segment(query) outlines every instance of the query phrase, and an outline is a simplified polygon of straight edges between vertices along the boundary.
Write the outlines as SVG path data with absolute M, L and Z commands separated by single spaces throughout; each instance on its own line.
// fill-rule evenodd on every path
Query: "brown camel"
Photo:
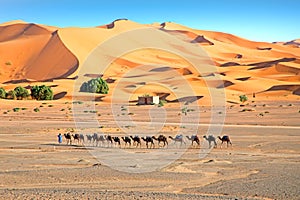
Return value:
M 66 140 L 67 144 L 68 146 L 68 144 L 72 145 L 72 137 L 70 133 L 65 133 L 64 136 Z
M 221 149 L 223 143 L 226 142 L 227 144 L 227 148 L 229 144 L 232 146 L 231 140 L 230 140 L 229 136 L 225 135 L 222 137 L 218 136 L 218 137 L 222 142 L 220 146 Z
M 187 136 L 186 136 L 188 140 L 192 141 L 192 147 L 195 141 L 196 144 L 197 143 L 198 146 L 200 146 L 200 140 L 198 136 L 196 135 L 192 135 L 191 137 Z
M 204 138 L 209 142 L 209 148 L 211 148 L 211 144 L 213 141 L 214 145 L 214 148 L 218 147 L 217 146 L 216 138 L 212 135 L 209 135 L 208 138 L 205 134 L 203 137 Z
M 125 143 L 125 148 L 127 145 L 128 143 L 130 147 L 131 145 L 131 141 L 130 137 L 126 136 L 125 137 L 121 137 L 122 139 Z
M 79 144 L 80 136 L 77 132 L 74 136 L 72 133 L 72 136 L 75 144 L 75 142 L 76 140 L 78 145 Z
M 143 139 L 146 143 L 147 148 L 149 148 L 148 144 L 150 143 L 150 148 L 153 147 L 154 148 L 155 147 L 154 142 L 152 137 L 148 136 L 146 138 L 142 137 L 142 141 Z
M 174 145 L 176 142 L 180 142 L 181 146 L 183 142 L 185 144 L 186 144 L 183 138 L 183 135 L 182 134 L 176 135 L 174 139 L 172 136 L 169 136 L 170 139 L 174 141 Z
M 153 139 L 158 141 L 158 147 L 162 141 L 163 144 L 163 148 L 164 147 L 167 145 L 168 145 L 167 137 L 166 137 L 163 135 L 159 135 L 157 139 L 155 136 L 152 136 Z
M 138 146 L 138 144 L 141 148 L 141 140 L 139 136 L 133 136 L 135 137 L 131 136 L 129 137 L 132 139 L 133 143 L 133 145 L 136 144 L 136 149 Z

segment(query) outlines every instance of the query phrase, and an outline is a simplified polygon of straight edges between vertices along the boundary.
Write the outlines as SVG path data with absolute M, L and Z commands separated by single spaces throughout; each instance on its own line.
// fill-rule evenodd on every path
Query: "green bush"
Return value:
M 19 86 L 14 89 L 16 96 L 17 99 L 26 99 L 30 96 L 28 90 L 26 88 Z
M 16 92 L 13 90 L 11 90 L 7 92 L 6 97 L 8 99 L 13 99 L 13 100 L 17 99 Z
M 19 108 L 13 108 L 14 113 L 15 112 L 17 112 L 21 109 Z
M 243 103 L 247 101 L 248 99 L 249 98 L 245 95 L 240 95 L 239 97 L 241 102 Z
M 106 81 L 101 78 L 96 78 L 83 83 L 80 88 L 80 92 L 99 93 L 102 94 L 107 94 L 109 90 L 109 88 Z
M 34 112 L 39 112 L 40 111 L 39 108 L 34 108 Z
M 0 98 L 5 99 L 6 97 L 6 92 L 4 88 L 0 88 Z
M 159 100 L 159 102 L 158 106 L 161 107 L 163 106 L 168 102 L 164 100 Z
M 39 86 L 36 85 L 31 88 L 31 95 L 33 99 L 40 100 L 53 100 L 53 93 L 52 89 L 48 86 L 43 85 Z

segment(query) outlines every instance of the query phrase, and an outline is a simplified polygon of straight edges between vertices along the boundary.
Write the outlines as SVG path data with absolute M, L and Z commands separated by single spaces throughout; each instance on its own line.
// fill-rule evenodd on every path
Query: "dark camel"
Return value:
M 141 140 L 139 136 L 133 136 L 135 137 L 131 136 L 129 137 L 131 138 L 133 142 L 133 146 L 135 143 L 137 148 L 139 144 L 140 148 L 141 146 Z
M 153 147 L 154 148 L 155 147 L 154 142 L 152 137 L 148 136 L 146 138 L 142 137 L 142 141 L 143 139 L 146 143 L 147 148 L 149 148 L 148 144 L 150 143 L 150 148 Z
M 70 133 L 65 133 L 64 136 L 66 140 L 67 144 L 68 146 L 68 144 L 72 145 L 72 138 Z
M 218 136 L 218 137 L 222 142 L 220 146 L 221 149 L 223 143 L 226 142 L 227 144 L 227 148 L 229 145 L 230 144 L 232 146 L 231 140 L 230 140 L 229 136 L 225 135 L 222 137 Z
M 158 147 L 162 141 L 163 144 L 163 148 L 164 147 L 167 145 L 168 145 L 167 137 L 166 137 L 163 135 L 159 135 L 157 139 L 155 136 L 152 137 L 153 139 L 158 141 Z
M 77 145 L 78 143 L 79 145 L 80 135 L 76 133 L 74 136 L 72 133 L 72 136 L 75 144 L 75 141 L 77 141 Z
M 122 139 L 125 143 L 125 148 L 127 145 L 128 143 L 130 147 L 131 145 L 131 141 L 130 137 L 126 136 L 125 137 L 121 137 Z
M 112 147 L 113 141 L 113 140 L 112 136 L 108 135 L 106 136 L 105 137 L 105 138 L 108 143 L 108 147 L 109 147 L 109 143 Z
M 119 137 L 112 137 L 113 141 L 117 144 L 118 144 L 120 148 L 121 144 L 120 141 L 121 143 L 121 141 Z
M 195 141 L 196 144 L 197 143 L 198 146 L 200 146 L 200 140 L 198 136 L 196 135 L 192 135 L 191 137 L 187 136 L 186 136 L 188 140 L 192 141 L 192 147 Z

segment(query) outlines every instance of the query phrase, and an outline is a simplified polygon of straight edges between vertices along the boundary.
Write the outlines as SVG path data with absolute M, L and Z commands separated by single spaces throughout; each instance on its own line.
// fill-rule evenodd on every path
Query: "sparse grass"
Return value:
M 41 108 L 45 106 L 41 105 L 39 107 Z
M 48 103 L 44 102 L 41 104 L 45 105 Z
M 65 111 L 65 109 L 61 109 L 60 111 Z
M 3 114 L 8 114 L 8 112 L 4 111 Z M 299 112 L 300 112 L 300 111 L 299 110 Z
M 81 101 L 74 101 L 73 104 L 83 104 L 83 102 Z
M 18 108 L 13 108 L 14 113 L 15 112 L 19 112 L 20 110 L 20 108 L 16 107 Z
M 266 107 L 266 104 L 261 105 L 264 107 Z
M 129 113 L 127 114 L 129 115 L 133 115 L 135 114 L 131 112 Z
M 127 111 L 127 109 L 125 108 L 121 108 L 121 111 Z
M 158 106 L 161 107 L 163 106 L 168 102 L 164 100 L 160 100 Z
M 254 109 L 248 108 L 245 108 L 239 112 L 247 112 L 256 111 Z
M 289 107 L 294 105 L 292 104 L 288 104 Z
M 6 64 L 5 65 L 9 66 L 13 64 L 9 61 L 8 61 L 4 63 Z
M 53 105 L 48 105 L 48 107 L 53 107 Z
M 98 127 L 100 128 L 104 128 L 104 126 L 102 125 L 100 126 Z
M 264 113 L 260 113 L 259 116 L 263 117 L 264 115 Z
M 196 110 L 192 109 L 189 109 L 186 107 L 185 107 L 181 109 L 181 113 L 185 114 L 186 116 L 188 112 L 192 112 Z
M 271 113 L 268 111 L 263 112 L 266 114 L 267 114 Z
M 21 110 L 27 110 L 27 108 L 21 108 Z

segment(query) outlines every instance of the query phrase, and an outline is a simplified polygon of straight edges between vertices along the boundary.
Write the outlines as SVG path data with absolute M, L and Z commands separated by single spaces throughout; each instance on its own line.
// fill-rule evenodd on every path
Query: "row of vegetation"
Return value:
M 35 85 L 37 86 L 33 86 L 30 90 L 30 94 L 29 92 L 26 88 L 19 86 L 17 87 L 13 90 L 7 91 L 3 88 L 0 88 L 0 98 L 5 99 L 19 100 L 28 99 L 29 99 L 30 96 L 32 99 L 41 100 L 53 100 L 53 93 L 52 89 L 48 86 L 43 85 L 39 86 Z

